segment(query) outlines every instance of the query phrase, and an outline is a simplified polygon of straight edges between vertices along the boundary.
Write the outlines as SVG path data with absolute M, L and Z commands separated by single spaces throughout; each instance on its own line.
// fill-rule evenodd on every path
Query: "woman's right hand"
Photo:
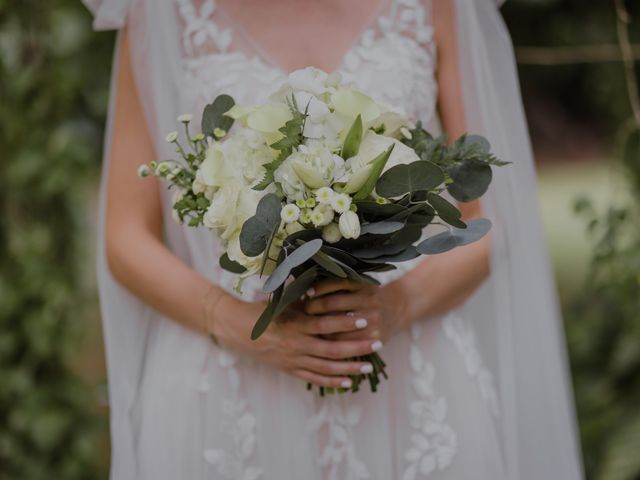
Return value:
M 213 319 L 209 319 L 210 331 L 222 347 L 251 356 L 260 362 L 268 364 L 318 386 L 348 388 L 352 385 L 349 376 L 369 373 L 373 370 L 369 362 L 346 360 L 351 358 L 365 355 L 373 352 L 372 346 L 376 339 L 352 340 L 330 340 L 320 336 L 358 330 L 356 317 L 344 315 L 320 316 L 307 315 L 302 311 L 290 307 L 277 320 L 272 322 L 264 333 L 256 340 L 251 340 L 250 335 L 256 321 L 266 306 L 265 302 L 246 303 L 227 294 L 223 294 L 216 306 Z M 357 322 L 361 329 L 363 322 Z

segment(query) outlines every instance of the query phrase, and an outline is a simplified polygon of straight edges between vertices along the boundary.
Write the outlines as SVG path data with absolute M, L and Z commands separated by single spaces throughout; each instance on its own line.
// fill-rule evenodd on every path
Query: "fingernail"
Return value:
M 360 372 L 363 374 L 368 374 L 373 372 L 373 365 L 369 364 L 365 364 L 360 368 Z
M 363 318 L 361 318 L 357 320 L 356 319 L 355 324 L 356 328 L 361 329 L 365 328 L 368 324 L 367 320 Z
M 346 316 L 351 317 L 355 316 L 355 313 L 351 311 L 350 311 L 346 313 Z
M 308 297 L 313 297 L 315 293 L 315 289 L 313 288 L 311 288 L 306 291 L 307 298 Z
M 350 380 L 345 380 L 340 384 L 342 388 L 350 388 L 352 385 L 352 381 Z
M 378 341 L 373 342 L 371 346 L 372 351 L 377 351 L 381 349 L 383 345 L 381 341 L 377 340 Z

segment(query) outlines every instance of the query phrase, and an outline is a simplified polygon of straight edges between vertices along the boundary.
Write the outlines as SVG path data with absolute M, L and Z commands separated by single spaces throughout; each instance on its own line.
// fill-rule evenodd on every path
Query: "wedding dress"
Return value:
M 482 206 L 494 223 L 492 276 L 466 305 L 438 318 L 424 319 L 389 341 L 380 353 L 388 365 L 389 378 L 377 391 L 321 397 L 306 390 L 303 381 L 214 346 L 208 337 L 187 329 L 145 306 L 115 282 L 106 265 L 100 233 L 99 277 L 109 374 L 112 447 L 112 480 L 237 479 L 241 480 L 480 479 L 576 479 L 582 476 L 557 306 L 536 215 L 534 174 L 508 36 L 493 0 L 456 0 L 464 101 L 470 131 L 488 136 L 499 156 L 515 163 L 499 172 Z M 118 28 L 128 24 L 134 72 L 159 159 L 172 155 L 163 139 L 180 113 L 191 112 L 197 119 L 205 103 L 226 92 L 242 103 L 260 103 L 284 81 L 286 74 L 214 0 L 84 0 L 96 15 L 96 28 Z M 416 0 L 382 0 L 378 11 L 345 54 L 338 70 L 345 81 L 438 131 L 436 53 L 429 2 Z M 166 243 L 183 261 L 232 293 L 233 276 L 217 267 L 221 248 L 210 231 L 179 226 L 171 218 L 169 194 L 163 191 Z M 244 297 L 249 300 L 259 297 L 259 280 L 245 284 Z M 416 260 L 380 277 L 389 282 L 416 265 Z

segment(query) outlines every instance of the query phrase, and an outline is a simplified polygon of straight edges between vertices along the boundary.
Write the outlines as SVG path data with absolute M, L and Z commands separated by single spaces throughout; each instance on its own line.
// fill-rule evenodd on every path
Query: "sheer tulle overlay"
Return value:
M 460 41 L 469 129 L 487 135 L 500 155 L 517 163 L 512 173 L 498 178 L 485 206 L 496 226 L 493 276 L 466 306 L 439 318 L 424 320 L 389 341 L 381 351 L 391 377 L 378 391 L 320 398 L 306 390 L 304 382 L 216 347 L 206 338 L 151 310 L 121 288 L 112 278 L 104 260 L 101 230 L 99 264 L 100 288 L 108 359 L 113 453 L 112 479 L 267 479 L 490 479 L 579 478 L 581 474 L 555 300 L 537 224 L 534 220 L 523 230 L 510 226 L 516 211 L 525 219 L 535 217 L 535 189 L 531 158 L 508 41 L 495 4 L 489 0 L 457 0 Z M 200 114 L 205 103 L 226 92 L 245 104 L 260 101 L 279 86 L 286 74 L 213 0 L 84 0 L 96 15 L 96 28 L 119 28 L 128 24 L 136 80 L 159 159 L 171 155 L 162 139 L 179 113 Z M 379 11 L 343 56 L 338 70 L 347 82 L 427 125 L 434 133 L 440 130 L 436 107 L 436 53 L 428 1 L 384 0 Z M 210 231 L 179 226 L 171 218 L 168 192 L 164 192 L 166 244 L 189 265 L 232 293 L 233 276 L 219 269 L 220 246 Z M 260 280 L 245 282 L 243 295 L 248 301 L 259 296 Z M 379 277 L 385 283 L 416 266 L 416 261 Z M 523 346 L 521 322 L 532 322 L 525 333 L 534 344 Z M 533 251 L 527 261 L 516 261 L 527 245 Z M 510 82 L 499 98 L 495 82 Z M 523 380 L 520 374 L 536 373 Z

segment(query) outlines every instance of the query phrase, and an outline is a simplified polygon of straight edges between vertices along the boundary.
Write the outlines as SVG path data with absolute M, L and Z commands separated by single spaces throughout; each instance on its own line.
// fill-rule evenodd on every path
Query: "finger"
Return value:
M 322 337 L 334 341 L 345 341 L 368 340 L 372 341 L 378 340 L 382 340 L 382 336 L 379 329 L 369 328 L 360 330 L 347 332 L 336 333 L 324 336 Z
M 323 358 L 308 356 L 306 356 L 301 359 L 301 366 L 305 369 L 312 372 L 323 375 L 336 376 L 347 376 L 352 375 L 367 374 L 373 372 L 373 366 L 370 362 L 354 361 L 344 361 L 328 360 Z
M 295 369 L 292 373 L 302 379 L 312 384 L 324 387 L 345 388 L 350 388 L 352 384 L 352 380 L 348 377 L 333 377 L 319 374 L 303 369 Z
M 339 291 L 358 291 L 365 285 L 348 279 L 325 279 L 327 280 L 320 281 L 307 291 L 307 295 L 310 299 L 316 297 Z
M 335 294 L 327 295 L 315 298 L 309 301 L 305 305 L 305 313 L 312 315 L 325 314 L 335 312 L 344 312 L 362 309 L 366 304 L 367 297 L 358 293 L 346 293 L 344 294 Z
M 366 318 L 360 316 L 343 315 L 339 316 L 322 316 L 316 317 L 310 316 L 299 323 L 303 332 L 315 335 L 326 335 L 344 332 L 349 332 L 366 328 L 369 323 Z
M 373 340 L 335 341 L 327 340 L 315 337 L 310 337 L 309 341 L 304 350 L 308 355 L 330 359 L 343 359 L 366 355 L 380 349 L 382 346 L 381 340 Z

